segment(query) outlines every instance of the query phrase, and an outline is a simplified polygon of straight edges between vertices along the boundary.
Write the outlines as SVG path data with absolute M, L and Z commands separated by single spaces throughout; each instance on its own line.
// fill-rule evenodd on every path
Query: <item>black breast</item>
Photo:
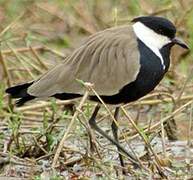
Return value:
M 140 53 L 140 63 L 141 65 L 140 70 L 135 81 L 132 82 L 122 88 L 119 93 L 111 96 L 101 96 L 101 97 L 105 103 L 112 104 L 126 103 L 137 100 L 147 94 L 155 88 L 161 80 L 167 71 L 169 67 L 170 61 L 169 57 L 170 53 L 171 45 L 168 45 L 162 48 L 160 51 L 162 55 L 164 61 L 165 67 L 165 69 L 163 69 L 163 65 L 161 64 L 161 60 L 142 42 L 138 39 L 138 46 Z M 92 100 L 98 101 L 96 97 L 93 96 L 89 98 Z

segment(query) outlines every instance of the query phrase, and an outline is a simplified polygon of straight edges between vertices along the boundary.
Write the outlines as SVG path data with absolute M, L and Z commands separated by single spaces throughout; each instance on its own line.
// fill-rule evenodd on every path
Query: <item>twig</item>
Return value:
M 15 26 L 17 21 L 21 18 L 22 18 L 25 13 L 22 12 L 18 17 L 15 17 L 17 18 L 13 21 L 5 28 L 3 30 L 0 34 L 0 37 L 2 37 L 7 31 Z
M 17 48 L 16 47 L 15 52 L 22 53 L 29 52 L 30 50 L 30 48 L 28 47 L 20 47 L 22 48 Z M 34 49 L 32 50 L 39 51 L 44 51 L 48 49 L 43 46 L 36 46 L 32 48 Z M 5 55 L 12 55 L 13 53 L 13 51 L 11 50 L 2 50 L 2 54 Z
M 191 145 L 191 140 L 192 128 L 193 114 L 193 105 L 191 104 L 189 116 L 189 125 L 188 134 L 187 143 L 190 148 Z
M 68 134 L 70 131 L 79 113 L 79 111 L 75 111 L 74 115 L 64 135 L 61 141 L 60 142 L 55 154 L 52 164 L 52 168 L 55 168 L 57 162 L 61 151 L 63 147 L 63 146 Z M 87 89 L 86 91 L 80 102 L 79 107 L 78 105 L 78 109 L 81 109 L 89 94 L 89 92 Z
M 48 68 L 46 64 L 44 62 L 39 56 L 36 51 L 36 50 L 31 46 L 29 47 L 32 53 L 35 57 L 41 66 L 46 70 L 48 70 Z
M 185 109 L 185 108 L 193 103 L 193 100 L 192 100 L 188 102 L 179 108 L 174 111 L 168 116 L 162 119 L 163 124 L 164 123 L 171 118 Z M 159 122 L 155 124 L 150 128 L 152 130 L 156 128 L 160 127 L 160 122 Z
M 7 80 L 7 86 L 10 87 L 11 87 L 11 79 L 8 69 L 6 62 L 5 63 L 4 59 L 1 49 L 0 50 L 0 63 L 2 66 L 4 73 L 5 77 Z M 9 96 L 8 99 L 8 104 L 10 108 L 11 111 L 13 107 L 12 106 L 12 100 Z
M 146 105 L 154 105 L 159 104 L 164 102 L 166 103 L 170 103 L 174 101 L 170 98 L 164 98 L 161 100 L 162 99 L 150 100 L 142 100 L 137 102 L 124 105 L 123 107 L 131 106 Z M 181 97 L 180 101 L 184 101 L 193 99 L 193 94 L 189 95 L 186 95 Z M 177 99 L 177 97 L 174 97 L 175 102 Z
M 45 50 L 46 50 L 52 53 L 57 55 L 58 56 L 62 58 L 66 58 L 68 56 L 58 51 L 48 47 L 49 46 L 45 46 Z
M 124 108 L 129 107 L 143 105 L 153 105 L 151 106 L 156 105 L 162 103 L 168 103 L 175 102 L 177 98 L 178 97 L 168 98 L 159 99 L 151 100 L 145 100 L 145 99 L 155 96 L 159 96 L 160 93 L 152 93 L 154 94 L 147 95 L 140 100 L 136 102 L 130 103 L 123 105 Z M 181 102 L 193 99 L 193 95 L 185 95 L 181 97 L 180 102 Z M 110 115 L 108 114 L 104 116 L 98 120 L 98 123 L 102 122 L 105 119 Z
M 8 70 L 6 63 L 4 60 L 4 59 L 1 49 L 0 51 L 0 62 L 3 68 L 4 74 L 7 80 L 7 86 L 10 87 L 11 85 L 11 80 Z
M 166 153 L 165 140 L 164 128 L 163 119 L 161 115 L 160 124 L 161 122 L 161 136 L 162 146 L 165 159 L 166 157 Z M 162 115 L 162 112 L 161 114 Z
M 32 136 L 35 143 L 45 154 L 48 154 L 48 152 L 40 145 L 35 137 L 36 136 Z
M 180 98 L 181 99 L 187 85 L 193 74 L 193 67 L 190 71 L 190 72 L 187 77 L 185 81 L 179 94 L 177 98 L 176 97 L 176 102 L 179 102 Z
M 89 121 L 85 114 L 81 111 L 83 110 L 77 109 L 81 115 L 82 115 L 85 120 L 85 124 L 80 118 L 78 118 L 80 122 L 85 128 L 88 134 L 90 142 L 90 150 L 93 151 L 95 147 L 95 151 L 96 150 L 98 156 L 102 159 L 98 149 L 96 145 L 96 138 L 94 133 L 93 132 L 93 131 L 88 122 Z M 91 154 L 92 156 L 92 151 Z M 94 148 L 93 146 L 94 144 Z
M 10 44 L 7 42 L 7 45 L 11 50 L 15 56 L 16 58 L 27 71 L 30 76 L 34 79 L 35 77 L 31 71 L 30 70 L 28 66 L 26 66 L 26 65 L 20 58 L 18 54 L 14 49 L 15 48 L 12 48 Z
M 74 158 L 69 160 L 65 162 L 63 162 L 63 165 L 66 166 L 70 166 L 74 165 L 74 164 L 79 162 L 83 159 L 85 158 L 83 157 L 77 157 L 79 158 Z
M 15 111 L 24 112 L 22 111 L 34 110 L 42 108 L 48 107 L 52 105 L 52 102 L 43 102 L 40 104 L 35 104 L 22 107 L 16 108 L 15 107 Z M 71 100 L 66 100 L 64 101 L 57 101 L 56 104 L 58 105 L 62 105 L 69 104 L 75 101 Z
M 95 88 L 90 87 L 92 88 L 90 88 L 91 90 L 99 100 L 103 105 L 112 119 L 119 128 L 119 125 L 117 121 L 115 119 L 111 111 L 110 110 L 101 98 L 98 94 L 94 89 Z
M 38 161 L 42 159 L 50 157 L 50 156 L 54 155 L 54 153 L 51 153 L 47 154 L 37 158 L 36 161 Z
M 58 51 L 48 47 L 49 46 L 37 46 L 33 47 L 33 50 L 38 51 L 47 51 L 56 55 L 62 58 L 65 58 L 66 56 L 65 54 L 61 53 Z M 31 51 L 30 47 L 23 47 L 14 49 L 16 51 L 14 52 L 23 53 Z M 12 55 L 13 53 L 13 51 L 11 50 L 2 50 L 2 54 L 7 55 Z
M 35 117 L 39 116 L 42 117 L 43 113 L 43 112 L 29 111 L 25 111 L 24 110 L 23 115 L 32 116 L 37 116 Z
M 157 163 L 158 163 L 159 167 L 160 171 L 161 169 L 161 164 L 160 160 L 157 155 L 154 151 L 151 145 L 146 137 L 137 126 L 131 117 L 122 106 L 120 108 L 123 112 L 132 125 L 141 137 L 150 150 L 153 154 Z
M 44 70 L 40 67 L 38 66 L 34 63 L 32 63 L 36 61 L 31 57 L 27 57 L 27 55 L 23 55 L 22 53 L 22 55 L 20 54 L 21 59 L 27 64 L 28 64 L 30 68 L 31 65 L 32 69 L 33 69 L 37 71 L 38 73 L 43 74 L 44 72 Z
M 168 121 L 168 120 L 182 111 L 188 106 L 192 104 L 193 102 L 193 100 L 192 100 L 188 102 L 174 111 L 169 115 L 162 119 L 163 124 L 164 123 Z M 151 131 L 155 129 L 160 127 L 161 125 L 159 121 L 158 123 L 156 123 L 149 128 L 147 127 L 144 128 L 144 132 L 146 133 L 149 129 Z M 140 136 L 139 135 L 139 134 L 136 134 L 128 139 L 132 140 L 130 139 L 134 139 Z

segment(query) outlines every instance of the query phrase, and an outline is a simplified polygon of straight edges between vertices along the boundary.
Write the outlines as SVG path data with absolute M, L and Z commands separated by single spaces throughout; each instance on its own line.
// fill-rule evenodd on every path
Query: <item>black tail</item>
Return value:
M 29 82 L 31 83 L 27 83 L 15 86 L 8 88 L 7 88 L 5 92 L 9 94 L 11 94 L 9 95 L 13 98 L 20 98 L 16 101 L 16 105 L 18 106 L 21 106 L 28 101 L 29 101 L 35 98 L 35 96 L 32 96 L 27 93 L 27 90 L 29 86 L 33 84 L 33 82 Z

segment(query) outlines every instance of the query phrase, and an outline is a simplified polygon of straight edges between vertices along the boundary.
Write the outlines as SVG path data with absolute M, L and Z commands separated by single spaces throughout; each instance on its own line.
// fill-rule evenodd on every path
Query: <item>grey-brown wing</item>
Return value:
M 61 63 L 44 75 L 37 81 L 28 89 L 28 93 L 35 96 L 40 97 L 44 97 L 51 96 L 57 93 L 73 93 L 82 94 L 84 93 L 84 89 L 77 79 L 93 83 L 95 89 L 99 95 L 112 95 L 118 93 L 120 89 L 129 83 L 135 80 L 137 75 L 139 71 L 140 64 L 139 59 L 139 54 L 137 50 L 137 41 L 134 33 L 131 26 L 120 26 L 122 27 L 112 28 L 108 29 L 95 34 L 89 37 L 88 40 L 77 49 Z

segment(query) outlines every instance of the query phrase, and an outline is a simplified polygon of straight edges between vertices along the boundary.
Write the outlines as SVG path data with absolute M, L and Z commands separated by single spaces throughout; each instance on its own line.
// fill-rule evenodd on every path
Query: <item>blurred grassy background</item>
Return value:
M 156 92 L 163 92 L 178 98 L 190 96 L 187 100 L 168 104 L 164 102 L 157 105 L 135 106 L 135 110 L 130 109 L 135 116 L 136 121 L 139 120 L 146 124 L 151 119 L 157 120 L 170 114 L 176 108 L 181 106 L 187 101 L 192 99 L 193 77 L 193 58 L 192 54 L 193 44 L 193 0 L 104 0 L 41 0 L 0 0 L 0 35 L 1 49 L 0 78 L 1 82 L 0 89 L 0 115 L 1 123 L 0 134 L 1 136 L 0 145 L 2 152 L 14 155 L 20 157 L 25 157 L 36 158 L 35 165 L 40 161 L 37 159 L 47 154 L 39 149 L 36 143 L 39 143 L 48 153 L 52 153 L 61 137 L 61 132 L 67 125 L 71 117 L 68 113 L 63 112 L 63 107 L 56 105 L 55 101 L 51 101 L 51 107 L 46 105 L 38 109 L 30 107 L 27 112 L 21 109 L 13 113 L 7 107 L 12 103 L 4 93 L 4 89 L 8 86 L 20 83 L 34 79 L 62 60 L 69 53 L 75 48 L 89 35 L 106 28 L 129 23 L 132 18 L 141 15 L 154 15 L 163 16 L 171 20 L 176 26 L 178 30 L 177 34 L 189 44 L 190 52 L 187 52 L 178 47 L 174 47 L 172 53 L 172 64 L 167 76 L 156 90 Z M 188 140 L 187 128 L 189 128 L 190 110 L 186 109 L 175 118 L 179 127 L 178 137 L 183 140 Z M 86 136 L 79 128 L 77 132 L 75 145 L 83 142 L 81 138 Z M 87 117 L 89 117 L 92 110 L 92 104 L 87 104 L 85 111 Z M 55 131 L 46 132 L 50 123 L 53 127 L 52 121 L 56 122 Z M 40 172 L 34 169 L 33 173 L 27 171 L 28 175 L 35 173 L 38 179 Z M 107 164 L 110 169 L 106 169 L 108 174 L 112 171 L 111 167 Z M 2 175 L 6 172 L 11 173 L 7 170 L 3 168 Z M 163 99 L 163 97 L 155 96 L 153 100 L 158 98 Z M 68 169 L 69 177 L 73 171 Z M 39 134 L 45 139 L 38 139 Z M 102 112 L 102 117 L 107 112 Z M 88 167 L 92 166 L 87 161 Z M 42 101 L 36 104 L 42 104 Z M 104 162 L 101 159 L 100 163 Z M 33 140 L 36 142 L 29 142 Z

